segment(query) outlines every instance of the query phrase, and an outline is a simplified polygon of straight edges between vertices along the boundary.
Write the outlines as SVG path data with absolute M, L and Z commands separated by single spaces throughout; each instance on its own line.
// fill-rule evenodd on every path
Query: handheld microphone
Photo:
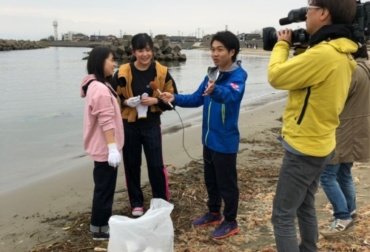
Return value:
M 152 81 L 150 83 L 150 87 L 154 90 L 155 90 L 161 95 L 162 93 L 159 89 L 159 88 L 156 82 Z M 168 103 L 172 109 L 173 108 L 174 108 L 171 102 L 168 102 Z

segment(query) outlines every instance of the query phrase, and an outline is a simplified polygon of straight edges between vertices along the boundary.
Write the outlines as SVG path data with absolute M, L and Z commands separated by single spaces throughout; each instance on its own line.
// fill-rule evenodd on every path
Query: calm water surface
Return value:
M 86 74 L 86 61 L 81 60 L 90 49 L 86 48 L 48 48 L 39 50 L 0 52 L 0 140 L 0 193 L 7 191 L 60 171 L 73 168 L 79 157 L 84 153 L 82 145 L 82 116 L 84 101 L 79 96 L 79 87 L 81 80 Z M 243 102 L 247 107 L 262 104 L 281 95 L 267 84 L 266 69 L 268 62 L 268 58 L 248 55 L 241 55 L 242 64 L 248 73 L 247 87 Z M 188 62 L 170 66 L 170 71 L 176 82 L 180 93 L 189 93 L 194 92 L 205 76 L 207 67 L 212 65 L 209 52 L 201 50 L 182 50 L 187 56 Z M 198 121 L 201 109 L 178 109 L 185 121 Z M 162 118 L 163 128 L 180 123 L 177 116 L 174 112 L 166 112 Z

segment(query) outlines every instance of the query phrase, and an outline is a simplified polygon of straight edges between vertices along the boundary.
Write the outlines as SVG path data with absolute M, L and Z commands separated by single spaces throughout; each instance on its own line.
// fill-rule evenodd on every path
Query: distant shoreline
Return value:
M 8 51 L 23 50 L 40 49 L 50 47 L 59 47 L 82 48 L 93 48 L 97 46 L 108 46 L 113 44 L 107 41 L 27 41 L 19 40 L 21 41 L 13 40 L 0 40 L 0 51 Z M 265 51 L 261 48 L 255 49 L 242 47 L 239 54 L 262 56 L 270 56 L 271 52 Z M 208 50 L 208 47 L 195 47 L 190 50 Z
M 77 41 L 79 42 L 71 41 L 37 41 L 15 40 L 6 40 L 0 39 L 0 51 L 7 51 L 26 50 L 41 49 L 49 47 L 67 47 L 92 48 L 98 46 L 108 46 L 112 44 L 111 42 L 93 41 Z
M 107 46 L 112 44 L 111 42 L 103 41 L 61 41 L 42 41 L 41 43 L 48 47 L 87 47 L 92 48 L 96 46 Z
M 35 41 L 19 40 L 6 40 L 0 39 L 0 51 L 6 51 L 25 50 L 40 49 L 45 48 L 48 46 L 39 41 Z

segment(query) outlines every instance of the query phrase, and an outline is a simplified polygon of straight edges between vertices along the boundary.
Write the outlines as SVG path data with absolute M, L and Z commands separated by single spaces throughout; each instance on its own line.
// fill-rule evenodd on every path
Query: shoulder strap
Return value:
M 89 86 L 92 82 L 96 80 L 97 79 L 92 79 L 88 81 L 82 88 L 84 92 L 85 96 L 87 93 L 87 91 Z
M 91 79 L 93 80 L 89 80 L 82 88 L 86 96 L 88 88 L 91 83 L 97 79 Z M 114 89 L 104 84 L 102 85 L 104 85 L 108 88 L 114 97 L 117 98 L 117 93 L 113 90 Z
M 107 86 L 106 84 L 107 87 L 115 98 L 119 97 L 118 96 L 117 94 L 111 86 Z

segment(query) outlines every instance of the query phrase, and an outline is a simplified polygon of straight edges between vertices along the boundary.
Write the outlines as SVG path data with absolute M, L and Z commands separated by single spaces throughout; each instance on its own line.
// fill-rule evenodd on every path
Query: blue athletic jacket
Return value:
M 175 97 L 174 104 L 181 107 L 198 107 L 203 105 L 202 141 L 203 145 L 214 151 L 222 153 L 237 153 L 239 145 L 239 137 L 238 120 L 241 101 L 245 90 L 245 83 L 247 79 L 247 73 L 242 67 L 237 64 L 234 64 L 229 71 L 220 72 L 216 81 L 215 89 L 210 96 L 203 96 L 209 80 L 207 75 L 197 90 L 193 94 L 185 95 L 177 94 Z

